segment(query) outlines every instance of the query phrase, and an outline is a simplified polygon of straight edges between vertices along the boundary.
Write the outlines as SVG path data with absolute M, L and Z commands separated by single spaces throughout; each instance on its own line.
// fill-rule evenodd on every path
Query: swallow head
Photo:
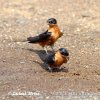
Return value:
M 60 48 L 59 50 L 62 55 L 65 56 L 69 56 L 69 52 L 64 48 Z
M 57 20 L 55 18 L 51 18 L 47 20 L 47 22 L 49 25 L 53 25 L 57 24 Z

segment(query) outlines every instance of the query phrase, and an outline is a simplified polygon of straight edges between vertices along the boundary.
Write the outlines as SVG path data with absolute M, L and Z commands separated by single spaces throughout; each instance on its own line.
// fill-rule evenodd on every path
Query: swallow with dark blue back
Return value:
M 63 34 L 60 30 L 57 24 L 57 20 L 55 18 L 51 18 L 47 20 L 47 22 L 49 26 L 48 30 L 46 31 L 45 32 L 33 37 L 28 37 L 27 39 L 28 43 L 34 43 L 32 44 L 36 43 L 40 44 L 44 49 L 46 52 L 47 55 L 48 53 L 46 47 L 46 46 L 50 46 L 54 52 L 54 44 Z
M 65 48 L 61 48 L 55 52 L 51 54 L 48 54 L 46 58 L 45 59 L 45 63 L 49 66 L 47 66 L 50 71 L 52 71 L 53 68 L 60 68 L 60 67 L 63 63 L 67 63 L 69 59 L 69 54 L 68 50 L 65 49 Z

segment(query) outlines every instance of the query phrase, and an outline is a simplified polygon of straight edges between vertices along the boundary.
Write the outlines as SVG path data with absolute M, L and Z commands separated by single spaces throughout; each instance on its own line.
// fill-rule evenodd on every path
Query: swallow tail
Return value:
M 28 37 L 27 39 L 29 43 L 36 43 L 40 41 L 40 40 L 39 36 L 34 36 L 36 37 Z
M 48 40 L 51 35 L 51 34 L 52 33 L 47 31 L 37 36 L 33 37 L 29 37 L 26 39 L 30 42 L 28 43 L 36 43 Z

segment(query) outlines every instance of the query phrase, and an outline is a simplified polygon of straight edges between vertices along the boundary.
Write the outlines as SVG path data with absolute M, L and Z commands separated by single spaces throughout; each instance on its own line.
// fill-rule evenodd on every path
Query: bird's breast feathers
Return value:
M 62 64 L 67 62 L 67 61 L 66 57 L 63 57 L 58 51 L 55 55 L 55 65 L 57 66 L 61 66 Z
M 55 28 L 48 30 L 52 33 L 51 36 L 51 40 L 55 41 L 54 42 L 63 35 L 62 32 L 60 32 L 59 28 Z
M 59 30 L 58 26 L 54 26 L 51 28 L 49 28 L 48 32 L 51 33 L 51 36 L 46 40 L 40 42 L 39 44 L 44 47 L 46 45 L 50 45 L 54 44 L 57 40 L 59 38 L 62 36 L 62 32 L 60 32 L 60 28 Z

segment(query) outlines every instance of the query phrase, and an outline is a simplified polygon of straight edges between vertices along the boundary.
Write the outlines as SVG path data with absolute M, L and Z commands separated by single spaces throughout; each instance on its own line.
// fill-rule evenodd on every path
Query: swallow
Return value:
M 45 64 L 49 65 L 47 66 L 50 72 L 51 70 L 51 73 L 54 68 L 60 68 L 63 63 L 67 63 L 69 59 L 69 54 L 68 50 L 65 49 L 65 48 L 61 48 L 55 52 L 51 53 L 53 54 L 48 54 L 45 59 Z
M 30 43 L 34 43 L 32 44 L 36 43 L 40 44 L 39 45 L 43 47 L 46 53 L 47 54 L 48 54 L 47 49 L 47 48 L 45 47 L 50 46 L 53 51 L 54 51 L 54 44 L 63 34 L 60 30 L 57 24 L 57 20 L 55 18 L 51 18 L 47 20 L 47 23 L 49 26 L 48 30 L 47 30 L 44 32 L 38 35 L 33 37 L 28 37 L 27 39 L 29 44 Z

